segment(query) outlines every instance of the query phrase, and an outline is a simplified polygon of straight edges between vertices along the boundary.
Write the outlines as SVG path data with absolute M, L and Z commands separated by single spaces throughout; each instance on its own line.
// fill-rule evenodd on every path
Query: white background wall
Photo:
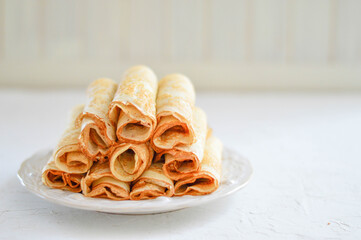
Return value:
M 141 63 L 151 65 L 160 77 L 171 72 L 182 72 L 190 76 L 198 88 L 211 89 L 361 89 L 361 1 L 357 0 L 186 0 L 179 1 L 155 0 L 107 0 L 103 1 L 89 0 L 66 1 L 54 0 L 0 0 L 0 86 L 29 86 L 36 87 L 73 86 L 84 86 L 96 77 L 107 76 L 119 80 L 123 71 L 133 64 Z

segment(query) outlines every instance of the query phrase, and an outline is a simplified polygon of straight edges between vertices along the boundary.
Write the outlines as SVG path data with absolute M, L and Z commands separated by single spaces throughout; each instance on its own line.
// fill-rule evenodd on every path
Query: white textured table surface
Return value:
M 197 103 L 207 111 L 211 126 L 226 145 L 237 150 L 251 161 L 255 170 L 253 178 L 248 186 L 230 197 L 202 206 L 165 214 L 136 216 L 115 215 L 71 209 L 46 202 L 26 191 L 20 184 L 16 176 L 17 170 L 23 160 L 39 149 L 55 144 L 65 125 L 66 114 L 73 104 L 84 101 L 83 91 L 0 90 L 0 107 L 1 111 L 0 124 L 1 140 L 0 197 L 0 239 L 96 239 L 190 239 L 361 239 L 361 94 L 339 94 L 245 93 L 241 94 L 229 93 L 199 93 Z

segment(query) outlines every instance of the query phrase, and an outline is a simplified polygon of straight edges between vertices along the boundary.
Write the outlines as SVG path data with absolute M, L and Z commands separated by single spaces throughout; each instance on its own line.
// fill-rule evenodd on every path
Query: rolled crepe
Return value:
M 84 109 L 84 105 L 78 105 L 73 108 L 71 112 L 69 121 L 68 125 L 61 138 L 53 154 L 53 158 L 57 167 L 62 171 L 70 173 L 84 173 L 88 171 L 92 165 L 93 161 L 84 154 L 82 152 L 80 148 L 78 143 L 78 139 L 80 135 L 80 127 L 77 123 L 77 119 Z
M 112 102 L 109 107 L 109 118 L 116 127 L 116 133 L 117 137 L 120 142 L 125 142 L 139 143 L 148 141 L 152 135 L 156 125 L 156 111 L 155 102 L 157 91 L 157 79 L 155 74 L 150 68 L 143 66 L 134 66 L 125 73 L 123 81 L 121 82 Z
M 193 118 L 196 142 L 190 145 L 184 145 L 176 146 L 172 149 L 163 151 L 157 154 L 154 160 L 156 162 L 164 162 L 163 169 L 164 173 L 172 180 L 178 180 L 184 177 L 184 175 L 193 172 L 198 171 L 200 168 L 204 153 L 204 149 L 206 140 L 207 130 L 207 125 L 206 114 L 199 108 L 194 108 Z
M 137 179 L 132 188 L 130 195 L 130 200 L 143 200 L 156 198 L 161 196 L 165 196 L 170 197 L 174 194 L 174 186 L 173 181 L 166 176 L 165 175 L 162 170 L 162 163 L 153 163 L 149 169 L 145 171 L 139 179 Z
M 81 134 L 79 140 L 80 147 L 85 154 L 91 159 L 105 161 L 110 148 L 116 142 L 115 130 L 113 126 L 110 122 L 107 115 L 109 105 L 113 97 L 117 87 L 117 84 L 110 79 L 103 78 L 94 81 L 89 86 L 87 90 L 87 102 L 83 112 L 79 119 L 81 123 Z
M 160 152 L 163 150 L 171 149 L 176 146 L 181 145 L 189 145 L 195 142 L 195 134 L 192 121 L 193 117 L 193 111 L 195 99 L 195 93 L 194 88 L 190 80 L 186 76 L 179 74 L 172 74 L 165 77 L 159 82 L 159 86 L 157 98 L 157 125 L 152 140 L 152 146 L 156 152 Z
M 126 183 L 114 178 L 110 171 L 108 162 L 96 162 L 92 167 L 85 177 L 81 180 L 81 186 L 83 194 L 88 197 L 101 198 L 106 198 L 114 200 L 124 200 L 129 199 L 129 195 L 130 189 L 129 183 Z
M 59 170 L 52 159 L 51 158 L 45 167 L 44 167 L 42 175 L 42 182 L 47 186 L 51 188 L 67 190 L 68 191 L 77 192 L 81 192 L 81 187 L 80 185 L 83 174 L 66 173 L 66 172 Z
M 119 180 L 127 182 L 131 182 L 135 180 L 143 174 L 143 173 L 151 164 L 154 153 L 153 150 L 148 143 L 135 144 L 133 143 L 122 143 L 116 146 L 115 146 L 110 157 L 109 161 L 110 165 L 110 169 L 113 175 Z
M 221 170 L 222 148 L 223 148 L 222 144 L 219 139 L 211 135 L 207 138 L 205 150 L 204 157 L 202 162 L 200 171 L 198 172 L 191 173 L 185 176 L 175 184 L 175 196 L 192 195 L 203 195 L 211 193 L 215 191 L 219 187 Z

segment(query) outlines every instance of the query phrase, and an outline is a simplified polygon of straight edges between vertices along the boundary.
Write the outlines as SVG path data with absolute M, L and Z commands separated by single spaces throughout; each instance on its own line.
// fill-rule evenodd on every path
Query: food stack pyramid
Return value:
M 169 74 L 157 83 L 157 78 L 153 71 L 145 66 L 136 66 L 126 71 L 119 86 L 112 80 L 104 78 L 96 80 L 90 84 L 87 90 L 87 99 L 85 105 L 79 105 L 74 107 L 71 112 L 67 127 L 54 151 L 52 157 L 44 168 L 42 177 L 43 183 L 49 187 L 82 193 L 86 197 L 108 198 L 114 200 L 141 200 L 150 199 L 162 196 L 205 195 L 213 192 L 219 187 L 221 173 L 222 143 L 213 135 L 207 124 L 206 113 L 195 105 L 195 92 L 192 83 L 186 76 L 179 74 Z

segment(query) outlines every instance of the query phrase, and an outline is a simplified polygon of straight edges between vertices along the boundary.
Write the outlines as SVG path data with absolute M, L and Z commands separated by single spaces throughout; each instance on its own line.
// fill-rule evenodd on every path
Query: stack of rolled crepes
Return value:
M 195 105 L 195 92 L 191 81 L 182 74 L 172 74 L 165 77 L 158 83 L 156 75 L 150 68 L 143 66 L 135 66 L 126 71 L 119 86 L 111 79 L 102 78 L 94 81 L 88 86 L 86 104 L 75 106 L 71 112 L 67 127 L 54 151 L 52 157 L 44 168 L 42 176 L 43 183 L 49 187 L 83 193 L 87 197 L 107 198 L 113 200 L 140 200 L 151 199 L 163 196 L 167 197 L 187 195 L 202 195 L 212 193 L 219 187 L 221 174 L 222 144 L 212 133 L 207 124 L 206 113 Z

